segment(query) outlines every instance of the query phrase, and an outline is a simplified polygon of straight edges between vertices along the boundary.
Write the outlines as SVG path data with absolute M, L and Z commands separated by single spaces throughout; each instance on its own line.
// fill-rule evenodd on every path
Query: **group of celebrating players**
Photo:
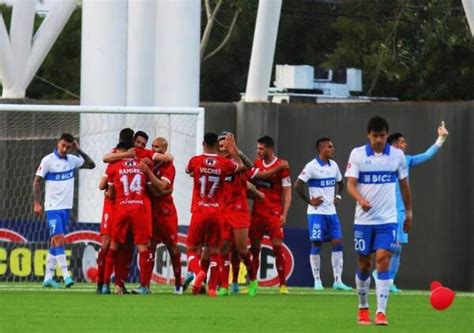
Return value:
M 169 251 L 174 272 L 176 294 L 181 294 L 194 279 L 192 292 L 196 294 L 202 292 L 205 281 L 210 296 L 229 294 L 229 278 L 232 251 L 233 277 L 237 278 L 241 260 L 246 267 L 249 279 L 249 296 L 257 293 L 257 275 L 261 243 L 265 232 L 272 239 L 280 285 L 280 293 L 288 293 L 285 277 L 285 259 L 282 248 L 283 228 L 291 201 L 291 185 L 288 163 L 274 156 L 272 139 L 266 136 L 259 139 L 257 145 L 259 160 L 254 164 L 237 147 L 232 133 L 223 132 L 219 135 L 210 131 L 204 135 L 203 154 L 192 157 L 185 171 L 193 178 L 192 218 L 190 222 L 186 243 L 187 247 L 188 273 L 185 280 L 181 282 L 181 268 L 180 253 L 177 246 L 178 219 L 172 196 L 175 173 L 172 156 L 167 153 L 167 140 L 159 137 L 153 140 L 152 150 L 145 149 L 148 138 L 146 133 L 125 128 L 120 132 L 118 146 L 103 158 L 109 164 L 98 188 L 105 191 L 104 207 L 101 228 L 102 245 L 98 257 L 98 292 L 105 294 L 111 293 L 110 287 L 111 275 L 115 273 L 115 293 L 121 294 L 127 292 L 124 283 L 127 277 L 132 254 L 132 242 L 136 245 L 139 256 L 140 286 L 132 293 L 149 294 L 156 247 L 162 241 Z M 255 199 L 251 219 L 247 197 Z M 237 291 L 239 284 L 233 283 L 233 292 Z M 246 244 L 249 238 L 251 242 L 250 252 Z
M 249 281 L 248 294 L 254 296 L 257 292 L 257 276 L 262 239 L 266 233 L 271 239 L 280 286 L 279 293 L 288 294 L 286 282 L 286 260 L 282 247 L 285 225 L 291 202 L 291 182 L 288 162 L 275 156 L 273 139 L 266 135 L 257 140 L 257 159 L 254 163 L 239 150 L 231 132 L 205 133 L 203 141 L 203 153 L 190 159 L 185 172 L 193 179 L 191 218 L 186 242 L 188 274 L 182 282 L 180 253 L 177 245 L 178 233 L 178 215 L 172 199 L 175 170 L 166 139 L 159 137 L 154 139 L 150 150 L 146 148 L 148 137 L 146 133 L 125 128 L 120 132 L 118 145 L 102 159 L 108 165 L 98 187 L 105 192 L 102 223 L 100 229 L 102 244 L 98 256 L 98 293 L 110 294 L 111 275 L 115 273 L 114 292 L 118 294 L 128 293 L 125 286 L 135 244 L 139 255 L 140 285 L 133 293 L 149 294 L 157 243 L 164 242 L 170 254 L 175 280 L 175 294 L 182 294 L 193 281 L 192 294 L 206 293 L 210 296 L 224 296 L 238 291 L 237 278 L 241 261 L 246 266 Z M 408 179 L 409 168 L 422 164 L 434 156 L 449 135 L 443 123 L 438 129 L 438 139 L 425 153 L 413 156 L 403 155 L 407 148 L 406 140 L 400 132 L 389 135 L 389 126 L 386 120 L 378 116 L 370 119 L 367 130 L 369 144 L 352 149 L 346 169 L 347 191 L 357 202 L 354 225 L 354 247 L 359 257 L 355 280 L 359 301 L 358 324 L 370 324 L 368 297 L 372 256 L 375 252 L 376 269 L 372 274 L 376 283 L 377 306 L 375 324 L 387 326 L 386 307 L 390 292 L 400 292 L 393 283 L 400 263 L 401 244 L 405 243 L 412 223 L 411 194 Z M 316 143 L 317 156 L 306 165 L 294 185 L 296 192 L 307 204 L 309 236 L 312 243 L 310 259 L 316 290 L 324 290 L 320 276 L 320 250 L 324 242 L 332 242 L 333 289 L 352 290 L 341 280 L 343 263 L 341 226 L 336 213 L 336 206 L 342 198 L 343 177 L 334 159 L 334 146 L 330 138 L 319 138 Z M 39 184 L 45 179 L 45 209 L 51 236 L 51 247 L 46 265 L 45 287 L 60 287 L 52 278 L 56 262 L 61 266 L 67 288 L 74 283 L 68 274 L 64 254 L 64 240 L 72 202 L 74 170 L 78 168 L 93 168 L 94 164 L 70 135 L 62 135 L 54 152 L 43 159 L 34 179 L 34 211 L 40 216 L 42 212 Z M 233 283 L 229 287 L 229 275 L 232 262 Z M 67 153 L 72 147 L 78 157 Z M 248 197 L 254 201 L 250 211 Z

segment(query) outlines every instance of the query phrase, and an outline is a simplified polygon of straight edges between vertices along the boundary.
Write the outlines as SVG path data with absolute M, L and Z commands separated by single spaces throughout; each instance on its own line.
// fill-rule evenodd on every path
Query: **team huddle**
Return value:
M 257 278 L 262 239 L 267 234 L 272 243 L 281 294 L 288 294 L 286 260 L 283 250 L 284 228 L 291 202 L 292 186 L 288 162 L 275 156 L 273 139 L 266 135 L 257 140 L 257 160 L 253 162 L 237 147 L 234 136 L 228 132 L 204 134 L 203 153 L 190 159 L 185 171 L 193 180 L 191 216 L 186 242 L 188 274 L 181 280 L 181 258 L 178 246 L 178 217 L 172 196 L 176 171 L 166 138 L 154 138 L 150 149 L 146 148 L 148 137 L 146 133 L 125 128 L 120 132 L 118 145 L 102 159 L 108 164 L 98 187 L 105 194 L 100 232 L 102 244 L 98 256 L 98 293 L 111 294 L 110 285 L 114 274 L 114 292 L 118 294 L 129 293 L 125 286 L 135 246 L 137 250 L 140 286 L 130 292 L 138 294 L 149 294 L 157 244 L 164 243 L 170 255 L 174 274 L 175 294 L 181 294 L 192 284 L 192 294 L 206 293 L 210 296 L 223 296 L 239 291 L 237 279 L 241 262 L 245 265 L 249 279 L 248 294 L 255 297 L 258 287 Z M 388 136 L 389 126 L 385 119 L 376 116 L 369 121 L 367 129 L 369 144 L 352 149 L 346 170 L 347 192 L 357 201 L 354 226 L 354 246 L 359 258 L 356 283 L 359 300 L 358 322 L 363 325 L 370 324 L 368 297 L 372 256 L 375 252 L 376 266 L 373 275 L 376 282 L 377 306 L 375 324 L 387 326 L 386 309 L 389 292 L 400 292 L 393 282 L 400 262 L 401 244 L 407 242 L 406 234 L 412 225 L 411 195 L 408 179 L 408 169 L 424 162 L 436 154 L 448 135 L 443 123 L 438 130 L 439 140 L 424 154 L 405 157 L 406 141 L 401 132 Z M 320 276 L 320 250 L 325 241 L 332 245 L 333 288 L 337 290 L 352 290 L 342 281 L 343 259 L 342 231 L 335 207 L 341 200 L 344 187 L 342 174 L 334 159 L 334 144 L 328 137 L 316 141 L 317 156 L 305 166 L 294 185 L 296 192 L 307 204 L 309 236 L 311 243 L 310 261 L 316 290 L 324 289 Z M 66 134 L 61 137 L 54 152 L 43 159 L 36 175 L 34 185 L 35 213 L 42 215 L 40 181 L 45 180 L 45 209 L 51 237 L 51 246 L 48 256 L 44 287 L 61 287 L 52 277 L 57 263 L 61 268 L 67 288 L 74 283 L 67 270 L 64 254 L 64 240 L 72 204 L 74 170 L 78 168 L 94 168 L 94 163 L 79 147 L 72 137 Z M 229 285 L 231 265 L 233 282 Z M 253 200 L 252 210 L 247 199 Z M 75 155 L 68 153 L 73 148 Z

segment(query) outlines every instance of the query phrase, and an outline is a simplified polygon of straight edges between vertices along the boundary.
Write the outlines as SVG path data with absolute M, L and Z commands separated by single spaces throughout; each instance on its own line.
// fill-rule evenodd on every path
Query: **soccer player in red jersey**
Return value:
M 111 238 L 111 229 L 113 222 L 113 201 L 108 196 L 104 195 L 104 199 L 102 216 L 100 228 L 101 246 L 97 257 L 98 275 L 96 292 L 100 294 L 103 286 L 105 269 L 105 262 L 108 250 L 110 246 Z M 131 128 L 123 128 L 119 134 L 119 142 L 133 142 L 134 132 Z M 107 175 L 104 175 L 99 182 L 99 190 L 107 190 Z M 119 279 L 125 281 L 126 277 L 122 277 L 120 273 L 116 272 L 115 274 L 116 286 L 121 284 L 123 287 L 123 282 L 118 284 Z M 115 290 L 117 292 L 124 291 L 124 287 Z M 128 273 L 128 269 L 124 270 L 122 275 Z M 116 147 L 111 152 L 117 152 Z
M 107 255 L 104 282 L 102 293 L 106 294 L 110 293 L 109 283 L 113 268 L 115 264 L 117 251 L 121 245 L 126 243 L 128 232 L 132 231 L 134 242 L 139 253 L 140 283 L 141 286 L 135 292 L 141 294 L 150 294 L 149 290 L 151 263 L 151 254 L 149 249 L 151 234 L 151 225 L 147 219 L 145 201 L 146 194 L 145 185 L 147 181 L 147 177 L 143 172 L 139 166 L 141 162 L 136 158 L 129 158 L 112 164 L 107 167 L 106 173 L 108 177 L 108 187 L 107 194 L 115 200 L 115 219 L 112 231 L 112 241 Z M 124 150 L 128 148 L 127 143 L 119 143 L 118 149 Z M 152 186 L 156 186 L 154 182 Z
M 174 293 L 179 295 L 183 293 L 181 278 L 181 255 L 178 246 L 178 218 L 172 195 L 173 188 L 176 171 L 172 162 L 159 162 L 154 165 L 153 171 L 146 166 L 143 170 L 152 181 L 158 182 L 163 189 L 159 192 L 151 188 L 152 196 L 152 239 L 151 250 L 154 258 L 157 243 L 163 242 L 166 246 L 170 254 L 175 280 L 175 289 Z M 165 138 L 159 137 L 152 142 L 152 150 L 161 154 L 165 154 L 169 145 Z
M 196 274 L 193 289 L 193 294 L 197 294 L 200 290 L 207 273 L 200 268 L 198 250 L 201 245 L 207 243 L 210 251 L 210 259 L 209 296 L 216 296 L 217 283 L 219 275 L 220 249 L 222 244 L 221 237 L 221 215 L 223 211 L 224 188 L 223 184 L 226 177 L 244 169 L 232 136 L 228 135 L 225 140 L 225 146 L 233 160 L 218 155 L 218 137 L 216 133 L 210 132 L 205 134 L 203 143 L 204 153 L 191 158 L 186 169 L 187 173 L 193 177 L 194 185 L 191 211 L 192 215 L 187 237 L 188 270 Z
M 264 201 L 255 201 L 253 206 L 252 215 L 252 221 L 249 232 L 251 244 L 251 250 L 254 266 L 254 270 L 257 271 L 259 266 L 259 258 L 261 247 L 261 240 L 266 232 L 272 241 L 273 249 L 276 261 L 276 267 L 279 278 L 281 294 L 288 294 L 285 274 L 286 260 L 283 253 L 282 245 L 284 234 L 283 230 L 291 202 L 291 183 L 289 165 L 274 155 L 274 142 L 272 138 L 267 135 L 257 140 L 257 152 L 258 158 L 254 164 L 254 169 L 252 181 L 256 186 L 258 190 L 264 193 L 265 197 Z M 263 173 L 275 168 L 279 171 L 274 173 L 269 177 Z
M 103 159 L 104 163 L 111 163 L 119 161 L 125 158 L 132 158 L 136 157 L 152 165 L 152 161 L 159 162 L 169 162 L 173 160 L 173 156 L 168 153 L 163 154 L 153 152 L 155 151 L 145 148 L 149 137 L 144 131 L 138 131 L 134 134 L 132 129 L 127 129 L 129 130 L 125 133 L 127 140 L 133 140 L 133 147 L 128 150 L 120 152 L 116 150 L 113 150 L 109 153 L 105 155 Z M 133 246 L 131 241 L 127 245 L 119 248 L 117 256 L 116 269 L 116 280 L 123 280 L 118 284 L 123 286 L 123 282 L 127 279 L 131 262 L 133 255 Z M 147 213 L 146 218 L 151 222 L 152 217 L 151 214 L 151 203 L 147 195 L 145 202 Z M 121 133 L 125 131 L 125 128 Z

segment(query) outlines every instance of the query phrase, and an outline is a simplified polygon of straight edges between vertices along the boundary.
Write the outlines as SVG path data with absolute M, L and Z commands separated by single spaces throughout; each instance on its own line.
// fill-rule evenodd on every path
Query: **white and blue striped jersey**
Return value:
M 53 153 L 45 156 L 42 160 L 36 172 L 36 175 L 42 177 L 45 182 L 45 202 L 44 207 L 45 211 L 67 209 L 71 209 L 73 204 L 74 188 L 74 179 L 77 169 L 83 165 L 84 159 L 80 156 L 68 154 L 64 157 L 60 156 L 55 148 Z
M 351 152 L 345 175 L 347 177 L 358 178 L 357 191 L 371 204 L 372 208 L 368 211 L 364 212 L 359 204 L 356 205 L 355 220 L 354 224 L 369 225 L 374 225 L 390 223 L 397 223 L 396 196 L 396 184 L 399 180 L 404 179 L 408 176 L 408 172 L 405 157 L 402 151 L 387 144 L 384 150 L 381 154 L 376 154 L 368 143 L 367 145 L 355 148 Z
M 311 162 L 307 163 L 303 170 L 298 177 L 298 178 L 307 183 L 309 191 L 310 198 L 313 198 L 321 196 L 323 197 L 323 203 L 319 206 L 308 205 L 307 214 L 311 214 L 332 215 L 336 214 L 336 209 L 334 204 L 335 190 L 336 183 L 342 181 L 342 175 L 336 162 L 332 160 L 325 162 L 316 157 Z

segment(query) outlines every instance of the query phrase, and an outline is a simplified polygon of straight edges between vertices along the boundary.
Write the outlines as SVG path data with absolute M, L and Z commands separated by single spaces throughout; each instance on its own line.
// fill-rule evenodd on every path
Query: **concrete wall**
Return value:
M 471 144 L 474 140 L 474 101 L 444 103 L 397 103 L 330 105 L 260 104 L 237 104 L 237 136 L 239 146 L 250 156 L 254 156 L 256 139 L 266 133 L 276 140 L 278 156 L 290 162 L 293 183 L 306 163 L 316 156 L 314 145 L 317 138 L 324 136 L 332 138 L 336 148 L 336 159 L 343 173 L 352 147 L 366 144 L 366 125 L 371 116 L 380 115 L 388 119 L 391 132 L 401 131 L 408 140 L 410 154 L 422 153 L 437 139 L 436 128 L 441 120 L 445 120 L 450 134 L 448 141 L 437 156 L 426 164 L 412 170 L 410 181 L 412 186 L 414 210 L 414 228 L 410 235 L 410 243 L 403 248 L 399 281 L 400 288 L 428 288 L 430 281 L 437 279 L 451 287 L 460 290 L 474 290 L 473 214 L 472 173 L 474 162 Z M 343 227 L 346 261 L 344 278 L 352 284 L 356 257 L 353 250 L 352 229 L 355 202 L 346 194 L 338 211 Z M 289 227 L 306 227 L 306 207 L 295 192 L 287 223 Z M 324 249 L 322 271 L 324 281 L 331 281 L 330 248 L 327 244 Z

